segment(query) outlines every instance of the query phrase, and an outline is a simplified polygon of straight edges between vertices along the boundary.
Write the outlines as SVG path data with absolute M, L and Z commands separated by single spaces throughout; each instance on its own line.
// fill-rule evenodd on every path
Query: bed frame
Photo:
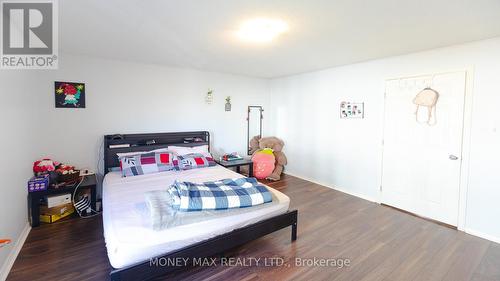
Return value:
M 186 247 L 151 259 L 174 261 L 182 258 L 192 262 L 194 259 L 207 258 L 219 255 L 226 251 L 281 229 L 291 226 L 291 241 L 297 240 L 297 226 L 298 210 L 290 210 L 286 213 L 259 222 Z M 151 150 L 162 148 L 172 145 L 190 147 L 204 145 L 210 145 L 210 134 L 206 131 L 200 131 L 196 132 L 163 133 L 143 134 L 128 134 L 106 135 L 104 138 L 104 158 L 105 174 L 109 172 L 111 168 L 119 166 L 117 153 Z M 143 262 L 111 271 L 110 275 L 111 281 L 123 281 L 148 280 L 168 273 L 186 268 L 185 266 L 165 265 L 166 266 L 155 265 L 151 265 L 150 259 Z M 131 147 L 114 148 L 110 148 L 110 146 L 118 145 L 128 144 Z M 198 142 L 186 142 L 185 139 L 193 139 L 198 138 Z

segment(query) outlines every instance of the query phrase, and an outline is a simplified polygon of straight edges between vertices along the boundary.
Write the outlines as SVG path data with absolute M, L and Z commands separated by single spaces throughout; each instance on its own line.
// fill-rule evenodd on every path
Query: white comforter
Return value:
M 120 268 L 147 260 L 152 257 L 158 256 L 231 231 L 286 212 L 289 206 L 289 198 L 280 192 L 269 188 L 277 202 L 261 208 L 248 208 L 244 211 L 233 215 L 210 216 L 210 219 L 178 226 L 160 231 L 153 230 L 144 198 L 144 192 L 155 190 L 164 190 L 177 179 L 184 181 L 199 182 L 212 181 L 221 179 L 242 177 L 241 175 L 220 166 L 182 171 L 173 171 L 140 176 L 122 178 L 119 172 L 107 173 L 103 183 L 103 215 L 104 233 L 108 255 L 111 265 L 115 268 Z

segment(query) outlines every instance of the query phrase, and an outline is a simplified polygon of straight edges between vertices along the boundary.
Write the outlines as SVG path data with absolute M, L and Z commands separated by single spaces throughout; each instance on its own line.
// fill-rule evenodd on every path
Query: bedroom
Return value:
M 22 1 L 2 1 L 2 46 L 0 80 L 3 160 L 0 211 L 0 280 L 142 280 L 158 274 L 157 280 L 169 279 L 360 280 L 500 280 L 500 214 L 497 163 L 500 153 L 498 132 L 500 95 L 500 2 L 494 1 L 338 1 L 156 1 L 48 1 L 51 13 Z M 168 245 L 157 237 L 174 229 L 152 230 L 145 205 L 147 191 L 166 190 L 175 179 L 198 183 L 237 177 L 236 168 L 217 166 L 181 171 L 199 175 L 183 178 L 176 170 L 116 179 L 120 181 L 161 178 L 167 186 L 156 188 L 145 183 L 138 188 L 124 186 L 114 197 L 136 192 L 131 198 L 107 205 L 105 179 L 120 172 L 106 169 L 105 156 L 116 159 L 104 136 L 115 136 L 114 142 L 131 145 L 129 151 L 148 151 L 183 144 L 185 138 L 201 138 L 202 143 L 186 144 L 195 148 L 207 144 L 207 152 L 218 162 L 221 155 L 236 152 L 246 160 L 254 157 L 247 149 L 254 135 L 281 138 L 287 161 L 279 180 L 258 180 L 286 203 L 279 213 L 261 213 L 242 225 L 209 223 L 221 229 L 205 237 L 202 230 L 192 230 L 199 243 L 169 242 L 176 250 L 165 249 L 154 255 L 141 250 L 140 244 Z M 95 217 L 81 218 L 75 213 L 68 218 L 33 226 L 34 199 L 49 191 L 28 192 L 27 182 L 33 177 L 33 162 L 47 158 L 74 166 L 97 180 L 91 190 L 96 192 Z M 105 225 L 121 225 L 105 213 L 122 204 L 152 238 L 134 242 L 138 248 L 129 262 L 120 254 L 113 257 Z M 416 119 L 414 98 L 428 87 L 439 95 L 433 106 L 420 106 Z M 49 22 L 52 35 L 49 42 L 38 28 Z M 183 253 L 195 245 L 202 247 L 208 255 Z M 164 255 L 144 270 L 133 265 Z M 294 210 L 298 210 L 297 239 L 293 242 Z M 229 212 L 249 212 L 265 207 L 267 203 Z M 230 247 L 221 251 L 216 239 L 222 236 Z M 50 47 L 49 55 L 24 49 Z M 248 164 L 240 171 L 247 176 Z M 79 103 L 73 103 L 76 90 Z M 210 175 L 216 168 L 222 174 Z M 40 60 L 22 60 L 35 56 Z M 172 257 L 180 250 L 183 255 Z

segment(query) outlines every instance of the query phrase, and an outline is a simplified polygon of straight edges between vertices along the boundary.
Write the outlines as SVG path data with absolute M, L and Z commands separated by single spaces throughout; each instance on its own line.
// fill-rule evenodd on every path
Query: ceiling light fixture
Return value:
M 237 34 L 240 39 L 247 42 L 262 43 L 266 43 L 270 42 L 279 35 L 287 31 L 288 27 L 287 23 L 281 20 L 273 19 L 258 18 L 243 22 Z

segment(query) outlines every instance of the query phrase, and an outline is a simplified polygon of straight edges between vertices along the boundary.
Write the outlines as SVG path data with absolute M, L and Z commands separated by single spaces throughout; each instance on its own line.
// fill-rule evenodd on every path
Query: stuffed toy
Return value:
M 33 165 L 33 172 L 37 175 L 43 174 L 55 171 L 57 166 L 61 165 L 60 164 L 59 162 L 51 160 L 52 159 L 43 159 L 41 160 L 35 161 Z
M 252 156 L 252 160 L 254 163 L 254 176 L 258 179 L 264 179 L 270 176 L 274 170 L 275 166 L 275 157 L 272 149 L 267 148 L 265 149 L 256 151 Z
M 259 136 L 255 136 L 250 140 L 249 145 L 249 155 L 253 155 L 258 149 L 259 151 L 259 141 L 261 137 Z
M 73 174 L 79 172 L 74 166 L 66 165 L 62 164 L 57 168 L 56 172 L 61 175 Z
M 287 159 L 285 155 L 282 151 L 284 145 L 283 141 L 275 137 L 269 137 L 261 138 L 258 136 L 254 136 L 250 142 L 249 147 L 251 153 L 253 153 L 252 158 L 254 161 L 254 171 L 257 171 L 258 167 L 258 163 L 259 159 L 254 159 L 254 156 L 260 151 L 266 149 L 271 149 L 275 158 L 274 169 L 270 175 L 264 177 L 269 180 L 276 181 L 280 180 L 284 167 L 287 163 Z

